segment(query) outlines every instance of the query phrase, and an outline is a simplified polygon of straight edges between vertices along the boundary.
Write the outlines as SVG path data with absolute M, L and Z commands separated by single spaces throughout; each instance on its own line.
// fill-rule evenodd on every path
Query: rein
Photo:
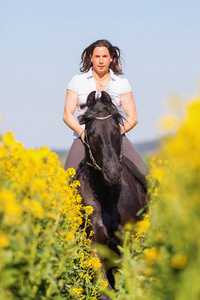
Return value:
M 90 163 L 86 161 L 87 165 L 88 165 L 94 168 L 95 170 L 102 171 L 102 169 L 97 163 L 94 157 L 93 156 L 89 142 L 87 134 L 87 132 L 85 129 L 85 139 L 84 143 L 87 147 L 89 151 L 89 155 L 92 162 L 93 163 Z M 113 116 L 111 115 L 109 115 L 105 117 L 95 117 L 95 119 L 102 120 L 103 120 L 107 119 Z M 122 157 L 123 153 L 123 146 L 121 142 L 121 149 L 119 158 L 119 162 L 121 162 Z

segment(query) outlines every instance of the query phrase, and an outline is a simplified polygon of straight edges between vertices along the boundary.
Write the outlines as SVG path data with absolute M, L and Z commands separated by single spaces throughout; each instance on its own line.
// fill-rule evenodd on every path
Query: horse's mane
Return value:
M 103 91 L 101 92 L 101 96 L 96 99 L 95 97 L 96 93 L 97 92 L 93 91 L 88 96 L 86 105 L 82 105 L 81 108 L 87 106 L 87 110 L 86 111 L 83 115 L 78 118 L 80 124 L 86 124 L 90 121 L 94 119 L 98 116 L 98 114 L 103 112 L 102 116 L 112 115 L 117 121 L 119 124 L 123 124 L 123 117 L 118 110 L 112 101 L 110 96 L 107 92 Z

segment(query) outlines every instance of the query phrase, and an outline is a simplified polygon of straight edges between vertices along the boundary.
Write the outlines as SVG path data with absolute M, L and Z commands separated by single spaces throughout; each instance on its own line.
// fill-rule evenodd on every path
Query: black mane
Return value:
M 96 99 L 95 97 L 96 93 L 97 92 L 93 91 L 88 96 L 86 105 L 82 105 L 81 108 L 87 106 L 87 110 L 83 115 L 78 118 L 80 124 L 86 124 L 90 121 L 94 119 L 98 116 L 104 117 L 108 115 L 112 115 L 117 121 L 118 123 L 122 125 L 123 123 L 123 117 L 118 110 L 112 101 L 111 98 L 108 93 L 104 92 L 106 91 L 101 92 L 101 96 Z

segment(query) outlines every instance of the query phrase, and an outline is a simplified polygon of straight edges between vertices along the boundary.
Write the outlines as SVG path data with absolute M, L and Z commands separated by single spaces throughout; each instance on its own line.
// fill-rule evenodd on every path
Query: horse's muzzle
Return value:
M 107 165 L 103 167 L 102 171 L 103 173 L 104 179 L 109 186 L 116 186 L 120 184 L 121 180 L 121 173 L 122 167 L 120 163 L 118 163 L 111 165 Z

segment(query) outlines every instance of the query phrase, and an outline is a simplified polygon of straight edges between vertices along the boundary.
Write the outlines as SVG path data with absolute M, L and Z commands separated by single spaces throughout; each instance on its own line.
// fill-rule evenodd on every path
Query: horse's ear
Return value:
M 102 94 L 101 97 L 101 101 L 105 104 L 106 104 L 110 105 L 112 102 L 112 100 L 110 96 L 107 92 L 103 91 L 100 93 Z
M 97 92 L 94 91 L 90 93 L 87 98 L 87 105 L 88 107 L 92 106 L 95 102 L 95 93 Z

